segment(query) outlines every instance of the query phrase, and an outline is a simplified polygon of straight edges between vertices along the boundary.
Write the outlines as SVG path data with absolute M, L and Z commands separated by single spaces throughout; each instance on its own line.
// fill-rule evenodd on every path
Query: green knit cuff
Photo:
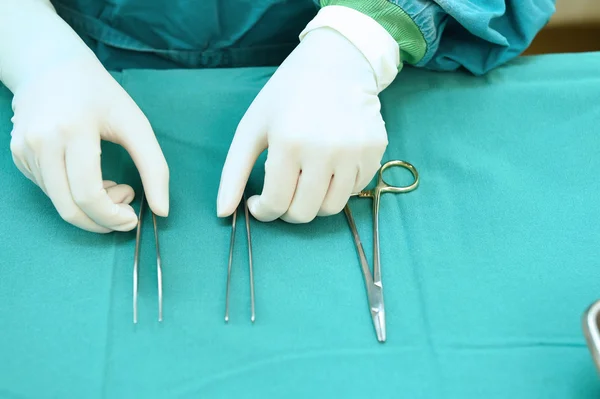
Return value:
M 401 67 L 403 61 L 413 65 L 419 62 L 426 53 L 427 45 L 423 35 L 418 27 L 407 13 L 398 6 L 387 0 L 320 0 L 321 7 L 332 5 L 345 6 L 356 10 L 376 20 L 382 27 L 386 29 L 398 44 L 400 50 Z

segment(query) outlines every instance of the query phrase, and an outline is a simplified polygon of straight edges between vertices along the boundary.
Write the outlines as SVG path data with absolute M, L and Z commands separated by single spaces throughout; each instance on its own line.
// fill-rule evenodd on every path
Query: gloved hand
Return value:
M 40 2 L 25 0 L 12 15 L 26 14 L 49 29 L 40 29 L 38 35 L 54 36 L 51 45 L 58 40 L 62 47 L 51 55 L 36 60 L 35 69 L 23 57 L 28 54 L 36 54 L 36 44 L 44 43 L 44 38 L 32 37 L 19 43 L 5 41 L 0 44 L 0 58 L 6 66 L 5 79 L 14 94 L 13 105 L 14 114 L 11 146 L 14 162 L 21 172 L 39 186 L 48 196 L 63 219 L 76 226 L 92 232 L 128 231 L 136 227 L 137 216 L 129 204 L 134 198 L 133 189 L 129 186 L 103 180 L 101 168 L 101 140 L 107 140 L 123 146 L 130 154 L 140 173 L 150 208 L 159 216 L 167 216 L 169 209 L 168 185 L 170 171 L 148 120 L 127 93 L 118 84 L 82 42 L 74 41 L 66 26 L 54 22 L 57 16 L 48 14 L 49 8 L 40 8 Z
M 134 102 L 102 66 L 93 59 L 71 60 L 57 65 L 37 79 L 16 92 L 13 102 L 14 113 L 11 146 L 14 162 L 21 172 L 35 183 L 47 194 L 62 217 L 68 222 L 83 229 L 94 232 L 129 231 L 137 225 L 137 216 L 129 203 L 135 198 L 132 187 L 102 180 L 101 167 L 101 139 L 122 145 L 129 153 L 140 171 L 150 208 L 158 215 L 166 216 L 168 212 L 168 167 L 148 120 Z
M 231 215 L 238 205 L 252 168 L 259 155 L 268 147 L 263 192 L 248 199 L 249 210 L 259 221 L 271 221 L 278 218 L 291 223 L 306 223 L 319 216 L 336 214 L 342 210 L 352 193 L 359 192 L 370 182 L 380 166 L 387 143 L 387 134 L 381 114 L 378 95 L 396 76 L 399 63 L 399 51 L 396 42 L 377 22 L 354 10 L 339 6 L 329 6 L 322 9 L 301 36 L 301 43 L 277 70 L 252 103 L 239 124 L 230 147 L 222 172 L 217 202 L 217 212 L 220 217 Z

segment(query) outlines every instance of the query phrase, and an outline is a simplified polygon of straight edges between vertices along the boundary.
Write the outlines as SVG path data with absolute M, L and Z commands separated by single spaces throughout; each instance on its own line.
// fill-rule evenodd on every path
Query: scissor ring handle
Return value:
M 393 160 L 385 163 L 380 169 L 378 175 L 377 189 L 381 190 L 382 192 L 403 193 L 412 191 L 418 187 L 419 181 L 419 175 L 417 169 L 411 164 L 405 161 L 399 160 Z M 410 171 L 414 178 L 414 182 L 407 186 L 395 186 L 388 183 L 384 180 L 383 175 L 384 171 L 387 169 L 395 166 L 402 167 Z
M 582 322 L 585 339 L 589 350 L 592 356 L 594 362 L 599 372 L 600 372 L 600 299 L 587 308 L 584 314 Z

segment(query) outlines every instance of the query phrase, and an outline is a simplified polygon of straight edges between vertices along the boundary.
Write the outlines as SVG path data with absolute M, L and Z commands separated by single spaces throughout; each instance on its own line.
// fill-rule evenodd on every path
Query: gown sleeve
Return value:
M 315 0 L 320 8 L 335 5 L 352 8 L 365 14 L 373 19 L 386 29 L 398 44 L 402 63 L 439 71 L 450 71 L 463 68 L 476 75 L 481 75 L 505 63 L 521 54 L 529 45 L 538 32 L 545 26 L 555 11 L 555 0 Z

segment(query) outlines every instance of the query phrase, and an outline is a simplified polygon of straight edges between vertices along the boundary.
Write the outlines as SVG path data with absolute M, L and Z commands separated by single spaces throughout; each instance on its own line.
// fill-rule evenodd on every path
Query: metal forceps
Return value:
M 255 319 L 255 306 L 254 289 L 253 266 L 253 262 L 250 227 L 250 218 L 246 195 L 244 194 L 243 198 L 246 233 L 248 245 L 249 267 L 250 288 L 251 310 L 251 322 L 254 323 Z M 233 256 L 233 252 L 235 239 L 237 213 L 240 206 L 234 211 L 232 218 L 232 229 L 231 233 L 229 257 L 227 273 L 226 294 L 225 323 L 229 322 L 229 297 Z
M 138 306 L 138 292 L 139 270 L 139 255 L 141 231 L 143 217 L 144 205 L 146 201 L 144 193 L 142 193 L 138 219 L 138 223 L 136 233 L 136 238 L 133 271 L 133 323 L 137 324 Z M 159 242 L 156 215 L 151 211 L 153 222 L 154 231 L 156 254 L 157 278 L 158 292 L 158 321 L 161 322 L 163 317 L 163 306 L 162 283 L 162 266 L 161 262 Z
M 374 189 L 368 190 L 364 190 L 357 194 L 359 198 L 372 198 L 373 220 L 373 273 L 371 274 L 370 268 L 357 230 L 355 222 L 348 204 L 344 207 L 344 212 L 347 218 L 352 233 L 359 257 L 367 292 L 369 306 L 378 341 L 385 342 L 386 338 L 385 307 L 384 309 L 383 290 L 381 275 L 380 256 L 379 233 L 379 214 L 380 198 L 383 193 L 406 193 L 414 190 L 419 185 L 419 176 L 415 167 L 407 162 L 398 160 L 394 160 L 386 163 L 379 169 L 377 183 Z M 383 173 L 386 169 L 398 166 L 409 170 L 413 176 L 414 182 L 407 186 L 392 186 L 385 182 L 383 178 Z

